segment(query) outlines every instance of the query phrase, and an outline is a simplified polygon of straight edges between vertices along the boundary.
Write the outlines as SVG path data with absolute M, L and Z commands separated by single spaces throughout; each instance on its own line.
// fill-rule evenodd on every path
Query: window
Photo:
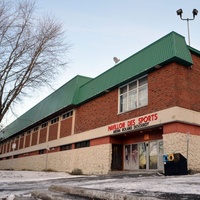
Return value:
M 28 129 L 27 134 L 30 134 L 31 132 L 31 130 L 29 130 Z
M 15 155 L 12 157 L 17 158 L 18 158 L 18 155 Z
M 66 145 L 60 146 L 60 151 L 63 151 L 72 149 L 72 145 L 70 144 Z
M 120 113 L 123 112 L 130 110 L 136 109 L 136 108 L 144 106 L 148 104 L 148 87 L 147 76 L 145 76 L 124 86 L 119 89 L 119 102 L 120 100 L 119 111 Z
M 53 124 L 59 121 L 59 117 L 57 117 L 51 120 L 51 124 Z
M 41 127 L 44 128 L 48 126 L 48 122 L 46 122 L 42 124 Z
M 90 141 L 85 141 L 81 142 L 75 143 L 75 148 L 79 148 L 88 147 L 90 146 Z
M 37 126 L 36 128 L 35 126 L 33 130 L 36 131 L 40 128 Z
M 64 113 L 62 116 L 63 119 L 67 118 L 73 115 L 73 111 L 71 109 L 71 111 Z
M 44 154 L 45 150 L 43 149 L 41 150 L 39 150 L 39 154 Z

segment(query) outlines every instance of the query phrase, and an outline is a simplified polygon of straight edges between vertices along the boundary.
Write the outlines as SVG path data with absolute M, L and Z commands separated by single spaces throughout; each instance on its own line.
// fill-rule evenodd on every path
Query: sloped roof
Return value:
M 188 46 L 188 49 L 194 54 L 200 57 L 200 51 L 190 46 Z
M 116 65 L 112 68 L 95 78 L 88 82 L 80 88 L 79 99 L 79 103 L 86 101 L 90 98 L 95 96 L 106 90 L 122 83 L 132 78 L 133 78 L 142 73 L 146 73 L 153 68 L 158 65 L 162 66 L 168 63 L 175 61 L 185 66 L 189 66 L 193 64 L 192 60 L 191 55 L 186 44 L 184 37 L 174 32 L 172 32 L 167 35 L 148 46 L 125 60 Z
M 77 104 L 78 96 L 79 89 L 81 85 L 92 79 L 87 77 L 81 76 L 76 76 L 76 77 L 72 79 L 54 92 L 36 105 L 5 128 L 4 131 L 5 132 L 2 136 L 6 138 L 20 131 L 43 119 L 60 110 L 70 105 L 72 105 Z
M 9 125 L 4 129 L 5 134 L 1 135 L 0 136 L 6 138 L 26 128 L 48 116 L 68 106 L 73 105 L 78 105 L 96 96 L 109 89 L 113 88 L 122 84 L 129 80 L 134 78 L 140 75 L 145 74 L 152 70 L 154 70 L 157 65 L 163 66 L 171 62 L 177 62 L 185 66 L 189 66 L 193 64 L 189 48 L 186 44 L 184 37 L 174 32 L 172 32 L 160 39 L 123 61 L 93 79 L 91 78 L 81 76 L 77 76 L 65 84 L 60 88 L 46 98 L 31 109 Z

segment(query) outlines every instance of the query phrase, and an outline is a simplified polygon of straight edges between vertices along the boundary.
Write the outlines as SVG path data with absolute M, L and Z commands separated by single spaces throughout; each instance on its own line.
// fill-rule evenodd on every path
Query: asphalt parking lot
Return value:
M 18 178 L 7 181 L 0 180 L 1 183 L 0 188 L 0 197 L 10 197 L 15 194 L 15 199 L 20 198 L 26 200 L 23 198 L 34 199 L 29 195 L 35 191 L 35 198 L 46 199 L 50 200 L 57 199 L 78 199 L 82 200 L 93 199 L 124 199 L 128 200 L 135 199 L 153 199 L 151 200 L 160 199 L 166 199 L 175 200 L 179 199 L 190 200 L 200 199 L 200 174 L 180 176 L 167 176 L 154 172 L 150 173 L 132 172 L 114 172 L 107 175 L 92 175 L 76 176 L 66 175 L 66 177 L 61 175 L 58 179 L 55 175 L 54 179 L 50 179 L 40 180 L 35 177 L 35 180 L 24 180 L 21 177 L 21 182 Z M 49 178 L 51 174 L 46 173 L 45 176 Z M 19 176 L 23 177 L 23 173 Z M 6 198 L 10 200 L 12 198 Z

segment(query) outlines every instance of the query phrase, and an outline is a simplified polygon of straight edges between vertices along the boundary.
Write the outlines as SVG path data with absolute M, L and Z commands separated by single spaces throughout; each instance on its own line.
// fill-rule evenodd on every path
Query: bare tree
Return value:
M 59 70 L 61 66 L 66 65 L 65 59 L 63 60 L 64 56 L 69 48 L 69 45 L 64 43 L 64 33 L 62 30 L 62 24 L 58 23 L 53 17 L 49 16 L 36 17 L 35 1 L 27 0 L 10 1 L 8 0 L 0 0 L 0 122 L 11 107 L 12 107 L 13 103 L 20 101 L 24 95 L 26 95 L 30 89 L 37 88 L 45 85 L 49 85 L 55 75 Z

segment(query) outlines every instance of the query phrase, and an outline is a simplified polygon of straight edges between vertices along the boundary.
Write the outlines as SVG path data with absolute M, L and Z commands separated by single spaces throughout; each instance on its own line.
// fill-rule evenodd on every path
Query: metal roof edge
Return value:
M 200 51 L 196 49 L 195 48 L 188 45 L 188 47 L 189 51 L 190 51 L 195 54 L 195 55 L 200 56 Z
M 77 94 L 81 83 L 80 80 L 81 79 L 89 80 L 92 79 L 92 78 L 84 76 L 78 75 L 76 76 L 68 81 L 68 82 L 64 84 L 55 91 L 53 92 L 42 100 L 27 111 L 20 116 L 15 120 L 5 127 L 0 135 L 0 137 L 4 136 L 5 139 L 21 131 L 26 129 L 36 123 L 40 121 L 44 118 L 46 118 L 56 112 L 60 112 L 58 111 L 68 106 L 67 104 L 65 107 L 61 107 L 61 108 L 52 112 L 49 112 L 47 115 L 43 116 L 42 116 L 35 121 L 31 121 L 28 119 L 26 119 L 26 115 L 30 115 L 28 114 L 35 111 L 36 112 L 37 112 L 40 105 L 43 104 L 56 94 L 56 92 L 60 91 L 61 90 L 68 85 L 74 81 L 75 81 L 74 86 L 75 87 L 73 91 L 71 92 L 73 93 L 72 96 L 71 104 L 70 105 L 73 105 L 74 103 L 74 99 Z M 24 126 L 20 125 L 22 121 L 29 121 L 26 123 L 24 123 Z M 78 84 L 76 83 L 79 82 Z M 3 133 L 4 132 L 6 133 Z
M 185 39 L 183 36 L 173 31 L 172 31 L 144 48 L 115 65 L 85 84 L 80 87 L 80 91 L 85 90 L 84 88 L 90 89 L 94 90 L 93 89 L 93 86 L 98 82 L 97 79 L 102 79 L 102 77 L 107 78 L 107 75 L 113 71 L 119 71 L 121 67 L 125 67 L 127 62 L 129 62 L 136 57 L 139 59 L 141 55 L 148 54 L 149 57 L 149 49 L 157 50 L 157 54 L 158 53 L 160 52 L 160 47 L 165 47 L 165 42 L 168 46 L 167 45 L 168 52 L 167 50 L 168 55 L 163 56 L 161 52 L 159 59 L 157 59 L 156 51 L 155 53 L 156 61 L 154 60 L 150 65 L 143 69 L 143 71 L 139 70 L 138 71 L 134 76 L 138 75 L 140 73 L 144 73 L 146 72 L 157 65 L 161 64 L 169 63 L 169 61 L 173 62 L 174 61 L 178 61 L 183 64 L 183 65 L 188 66 L 192 64 L 192 59 L 189 51 L 186 44 Z M 106 87 L 95 91 L 91 94 L 88 93 L 88 96 L 79 99 L 79 104 L 81 104 L 86 101 L 99 95 L 105 91 L 106 90 L 112 88 L 116 85 L 119 85 L 119 83 L 115 83 L 114 86 L 111 82 L 107 85 L 107 89 Z M 130 78 L 127 74 L 127 79 L 131 79 Z M 140 65 L 136 67 L 140 68 Z M 89 88 L 89 84 L 90 85 L 92 86 Z M 125 81 L 127 80 L 122 80 Z
M 78 75 L 73 78 L 63 85 L 56 90 L 30 109 L 13 122 L 6 127 L 7 128 L 11 127 L 17 129 L 14 133 L 8 134 L 8 138 L 20 131 L 25 129 L 41 120 L 41 118 L 38 118 L 37 121 L 24 123 L 28 125 L 20 130 L 18 130 L 20 126 L 20 120 L 28 120 L 22 117 L 29 112 L 35 109 L 37 110 L 40 107 L 36 108 L 39 104 L 44 103 L 49 98 L 54 95 L 67 85 L 68 85 L 74 81 L 73 91 L 70 91 L 70 102 L 72 103 L 65 106 L 74 105 L 79 105 L 103 93 L 107 89 L 113 88 L 130 79 L 140 75 L 140 74 L 144 74 L 152 70 L 156 65 L 168 63 L 172 61 L 177 61 L 186 66 L 193 64 L 191 56 L 191 51 L 195 53 L 200 56 L 200 51 L 188 46 L 187 45 L 183 36 L 173 31 L 172 31 L 134 54 L 117 64 L 107 70 L 94 78 Z M 119 78 L 119 81 L 111 81 L 96 89 L 92 92 L 81 96 L 81 92 L 86 92 L 90 89 L 95 85 L 99 84 L 98 77 L 102 82 L 108 78 L 112 78 L 110 72 L 119 73 L 120 75 L 120 71 L 123 67 L 128 68 L 127 65 L 129 65 L 132 61 L 136 61 L 133 67 L 135 71 L 132 73 L 126 72 L 126 76 L 121 76 L 114 79 Z M 155 55 L 151 61 L 151 63 L 147 62 L 152 55 L 150 50 L 154 50 L 153 55 Z M 143 59 L 141 59 L 141 55 L 148 55 L 146 61 Z M 160 53 L 160 48 L 164 51 L 157 57 L 156 53 Z M 138 64 L 138 60 L 143 60 L 143 63 L 140 65 Z M 53 110 L 54 113 L 66 107 L 62 107 L 57 110 Z M 166 49 L 167 49 L 168 56 L 164 54 Z M 46 117 L 52 115 L 50 111 Z M 166 43 L 168 47 L 164 48 Z M 141 66 L 145 66 L 145 68 L 141 68 Z

